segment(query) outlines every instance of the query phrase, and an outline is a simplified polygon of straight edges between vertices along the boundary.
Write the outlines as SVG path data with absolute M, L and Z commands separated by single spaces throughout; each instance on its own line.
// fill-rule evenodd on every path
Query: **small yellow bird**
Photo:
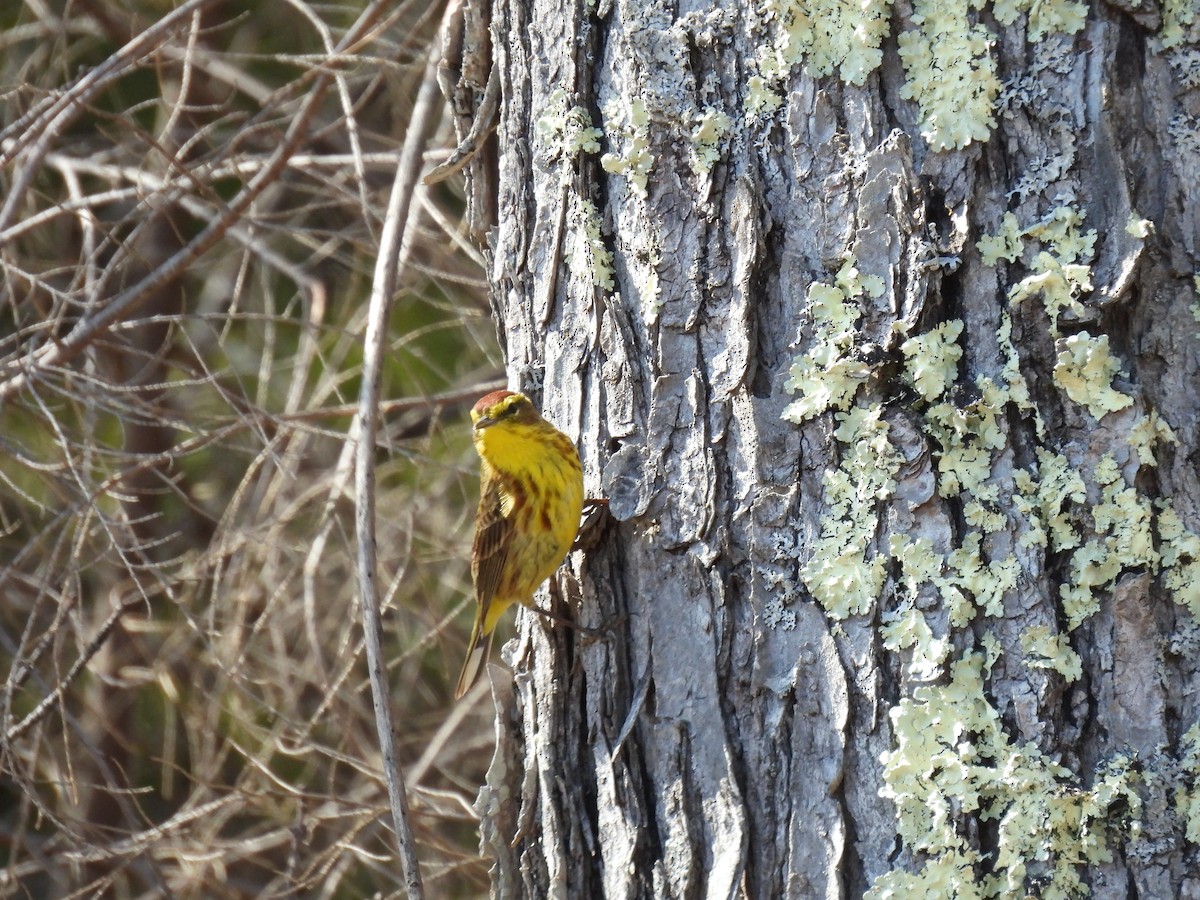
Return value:
M 506 610 L 517 601 L 533 609 L 533 593 L 553 573 L 569 551 L 578 530 L 583 503 L 582 472 L 578 452 L 568 437 L 543 419 L 527 396 L 502 389 L 483 396 L 471 410 L 474 445 L 481 459 L 481 493 L 472 552 L 472 571 L 477 607 L 468 653 L 457 685 L 456 698 L 461 698 L 473 683 L 489 657 L 496 623 Z

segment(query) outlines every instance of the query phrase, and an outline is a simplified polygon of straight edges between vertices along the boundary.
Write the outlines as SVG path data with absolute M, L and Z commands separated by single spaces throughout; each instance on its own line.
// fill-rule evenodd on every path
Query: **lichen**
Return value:
M 860 386 L 870 372 L 869 364 L 854 355 L 853 348 L 857 333 L 856 323 L 862 313 L 858 300 L 865 294 L 878 297 L 883 291 L 882 279 L 863 275 L 849 256 L 839 271 L 834 284 L 812 283 L 807 296 L 814 329 L 812 350 L 794 359 L 784 389 L 801 395 L 784 410 L 782 417 L 797 424 L 831 409 L 847 410 Z
M 1172 116 L 1168 122 L 1167 132 L 1180 154 L 1193 160 L 1200 155 L 1200 119 L 1188 113 L 1181 111 Z
M 693 151 L 692 170 L 698 175 L 704 175 L 710 172 L 720 155 L 719 148 L 721 142 L 730 129 L 732 123 L 728 115 L 709 106 L 704 109 L 691 133 L 691 139 Z
M 1005 446 L 1005 436 L 1000 424 L 1000 415 L 1008 398 L 1003 388 L 983 375 L 976 381 L 980 397 L 961 409 L 948 402 L 938 402 L 925 411 L 925 429 L 941 448 L 936 451 L 939 495 L 948 498 L 964 495 L 964 515 L 972 526 L 988 532 L 999 530 L 1004 524 L 999 484 L 991 482 L 993 452 Z
M 1007 400 L 1033 420 L 1037 436 L 1043 439 L 1045 435 L 1045 426 L 1039 410 L 1031 397 L 1027 382 L 1020 368 L 1020 357 L 1011 336 L 1012 328 L 1011 318 L 1007 311 L 1002 311 L 996 337 L 1004 364 L 999 374 Z
M 782 597 L 773 594 L 764 604 L 762 610 L 763 624 L 772 629 L 779 629 L 787 631 L 795 629 L 796 624 L 796 615 L 795 611 L 787 607 Z
M 590 200 L 572 196 L 569 218 L 570 226 L 564 240 L 564 259 L 572 276 L 584 280 L 605 291 L 611 291 L 615 287 L 612 254 L 605 244 L 601 230 L 600 216 L 594 204 Z
M 1129 430 L 1128 439 L 1130 445 L 1134 450 L 1141 465 L 1157 466 L 1157 459 L 1154 452 L 1155 446 L 1161 443 L 1178 444 L 1178 439 L 1167 423 L 1152 408 L 1147 414 L 1140 417 L 1137 423 Z
M 996 19 L 1003 24 L 1010 25 L 1023 13 L 1028 13 L 1027 38 L 1031 43 L 1037 43 L 1051 33 L 1074 34 L 1083 28 L 1086 21 L 1087 4 L 1073 0 L 996 0 L 992 8 Z
M 1185 732 L 1180 742 L 1180 767 L 1184 782 L 1175 791 L 1174 798 L 1176 809 L 1186 828 L 1185 834 L 1188 841 L 1194 844 L 1200 844 L 1200 723 L 1195 723 Z
M 926 402 L 938 399 L 956 378 L 958 364 L 963 352 L 956 342 L 963 329 L 963 321 L 955 319 L 942 323 L 927 333 L 909 338 L 900 347 L 906 359 L 906 367 L 910 382 Z
M 1014 473 L 1014 483 L 1019 492 L 1014 496 L 1015 507 L 1027 517 L 1028 527 L 1019 540 L 1022 546 L 1038 545 L 1055 552 L 1073 549 L 1081 544 L 1081 536 L 1068 511 L 1063 507 L 1067 504 L 1083 505 L 1087 498 L 1086 487 L 1077 470 L 1066 457 L 1043 448 L 1036 448 L 1038 464 L 1037 479 L 1023 469 Z
M 642 198 L 646 198 L 649 173 L 654 165 L 654 157 L 650 151 L 649 132 L 649 115 L 644 100 L 637 98 L 627 103 L 611 101 L 604 106 L 604 122 L 611 144 L 621 146 L 621 152 L 608 152 L 601 156 L 601 166 L 610 173 L 624 176 L 634 194 Z
M 965 537 L 962 544 L 944 557 L 933 552 L 931 542 L 926 538 L 919 538 L 914 541 L 903 535 L 892 535 L 889 542 L 891 556 L 901 562 L 903 594 L 907 603 L 914 602 L 920 586 L 927 583 L 935 588 L 947 612 L 950 627 L 963 628 L 980 615 L 995 618 L 1003 616 L 1003 597 L 1016 586 L 1020 568 L 1015 556 L 984 563 L 981 554 L 981 535 L 974 531 Z
M 803 63 L 805 71 L 814 78 L 837 72 L 845 83 L 861 86 L 882 61 L 881 43 L 889 32 L 890 0 L 861 0 L 855 3 L 844 0 L 766 0 L 758 6 L 758 12 L 769 24 L 772 37 L 759 59 L 759 70 L 766 81 L 782 81 L 795 65 Z
M 1117 810 L 1135 819 L 1140 812 L 1139 780 L 1130 761 L 1119 756 L 1096 770 L 1089 789 L 1068 769 L 1041 753 L 1033 744 L 1014 746 L 1004 732 L 1000 717 L 984 695 L 984 654 L 970 651 L 952 665 L 948 683 L 919 687 L 890 712 L 896 748 L 881 754 L 884 782 L 881 794 L 896 804 L 898 833 L 909 849 L 927 857 L 919 873 L 891 872 L 876 880 L 866 897 L 1017 897 L 1026 895 L 1026 878 L 1037 878 L 1042 897 L 1067 897 L 1081 890 L 1080 867 L 1110 860 L 1108 841 L 1118 824 Z M 987 860 L 972 848 L 969 834 L 958 826 L 958 817 L 972 814 L 994 823 L 997 852 Z
M 895 487 L 894 478 L 902 463 L 902 458 L 888 440 L 889 427 L 881 418 L 881 407 L 858 407 L 836 414 L 839 426 L 833 435 L 845 449 L 841 465 L 825 473 L 824 496 L 830 512 L 822 518 L 820 535 L 813 545 L 810 558 L 800 571 L 801 578 L 811 594 L 834 620 L 867 613 L 880 593 L 887 570 L 887 556 L 878 554 L 868 559 L 867 551 L 878 529 L 877 504 L 890 496 Z
M 995 234 L 982 236 L 976 244 L 985 266 L 994 267 L 1001 258 L 1011 263 L 1020 258 L 1024 248 L 1024 233 L 1015 214 L 1007 211 L 1003 216 L 1001 226 Z
M 1188 33 L 1191 27 L 1196 21 L 1196 5 L 1194 0 L 1163 0 L 1162 9 L 1162 25 L 1159 32 L 1159 38 L 1164 49 L 1169 49 L 1178 46 L 1188 39 Z
M 1053 371 L 1054 382 L 1074 401 L 1084 406 L 1097 421 L 1107 414 L 1131 406 L 1133 399 L 1111 387 L 1112 376 L 1120 373 L 1120 362 L 1110 355 L 1107 335 L 1093 336 L 1086 330 L 1060 340 L 1057 345 L 1058 352 Z
M 1073 630 L 1099 609 L 1098 590 L 1111 588 L 1122 571 L 1139 568 L 1157 571 L 1160 557 L 1153 540 L 1153 510 L 1148 499 L 1127 485 L 1112 454 L 1106 454 L 1095 467 L 1094 480 L 1101 488 L 1101 500 L 1091 510 L 1093 535 L 1072 553 L 1068 581 L 1059 589 L 1068 630 Z
M 1192 315 L 1195 322 L 1200 323 L 1200 301 L 1189 305 L 1189 310 Z M 1200 293 L 1200 275 L 1193 276 L 1193 282 L 1194 288 L 1199 295 Z M 1200 338 L 1200 331 L 1195 336 Z
M 1125 230 L 1127 234 L 1139 239 L 1144 239 L 1153 233 L 1154 228 L 1153 224 L 1149 219 L 1141 218 L 1135 214 L 1131 214 L 1127 222 Z
M 597 153 L 600 149 L 599 139 L 604 135 L 600 129 L 592 127 L 589 112 L 581 106 L 570 107 L 566 90 L 558 88 L 546 100 L 546 110 L 536 123 L 536 132 L 542 139 L 542 145 L 548 161 L 570 160 L 582 153 Z
M 1193 618 L 1200 620 L 1200 535 L 1187 529 L 1182 520 L 1169 502 L 1164 502 L 1157 521 L 1161 544 L 1162 579 L 1164 588 L 1172 592 L 1173 601 L 1188 609 Z
M 898 36 L 899 53 L 907 77 L 900 96 L 917 101 L 920 110 L 922 135 L 933 150 L 959 149 L 974 141 L 987 141 L 995 125 L 994 104 L 1000 86 L 992 53 L 993 35 L 984 25 L 971 23 L 968 14 L 969 4 L 963 0 L 916 0 L 911 20 L 917 27 Z
M 936 638 L 923 613 L 911 606 L 906 606 L 898 610 L 887 612 L 882 618 L 881 634 L 885 648 L 893 651 L 912 650 L 906 670 L 910 678 L 925 681 L 931 681 L 940 675 L 941 668 L 951 648 L 951 643 L 947 637 Z
M 1025 663 L 1032 668 L 1052 669 L 1060 673 L 1068 684 L 1077 680 L 1082 676 L 1082 662 L 1080 656 L 1071 648 L 1069 639 L 1065 634 L 1051 632 L 1048 626 L 1037 626 L 1026 629 L 1020 636 L 1021 646 L 1026 655 Z
M 1003 615 L 1003 599 L 1006 593 L 1016 587 L 1020 572 L 1020 566 L 1015 556 L 984 563 L 981 554 L 981 537 L 979 533 L 967 534 L 960 546 L 948 555 L 947 562 L 949 572 L 944 589 L 949 596 L 951 623 L 957 627 L 966 626 L 975 615 L 965 602 L 955 602 L 959 591 L 965 591 L 973 597 L 976 611 L 997 619 Z
M 994 265 L 1001 258 L 1014 262 L 1022 256 L 1027 248 L 1027 238 L 1039 243 L 1045 248 L 1035 253 L 1029 263 L 1030 273 L 1009 290 L 1008 299 L 1015 304 L 1032 297 L 1040 297 L 1051 322 L 1050 331 L 1053 336 L 1059 336 L 1059 318 L 1063 310 L 1077 316 L 1085 311 L 1077 297 L 1092 290 L 1089 263 L 1093 256 L 1097 234 L 1094 230 L 1082 231 L 1082 215 L 1069 207 L 1057 207 L 1041 220 L 1023 229 L 1011 213 L 1006 214 L 996 234 L 983 236 L 976 244 L 986 265 Z
M 744 103 L 747 116 L 753 120 L 762 120 L 771 116 L 783 103 L 783 99 L 778 92 L 772 90 L 768 82 L 760 75 L 751 75 L 747 82 L 747 93 Z

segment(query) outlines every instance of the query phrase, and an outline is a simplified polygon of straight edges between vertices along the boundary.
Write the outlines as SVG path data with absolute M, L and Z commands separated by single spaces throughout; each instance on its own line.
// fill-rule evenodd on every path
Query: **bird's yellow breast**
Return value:
M 476 448 L 485 465 L 485 478 L 496 478 L 500 486 L 502 516 L 513 517 L 516 528 L 510 559 L 522 563 L 508 567 L 497 591 L 497 598 L 527 603 L 536 589 L 555 569 L 569 550 L 578 530 L 583 500 L 582 474 L 577 450 L 566 436 L 548 424 L 499 423 L 475 433 Z

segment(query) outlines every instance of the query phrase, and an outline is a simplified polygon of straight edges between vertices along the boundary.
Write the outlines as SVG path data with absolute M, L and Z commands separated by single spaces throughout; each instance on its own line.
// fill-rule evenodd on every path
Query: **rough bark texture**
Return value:
M 1197 720 L 1197 629 L 1154 565 L 1126 566 L 1096 593 L 1100 608 L 1072 629 L 1059 593 L 1072 576 L 1070 547 L 1024 542 L 1032 520 L 1013 500 L 1020 472 L 1038 472 L 1038 448 L 1060 454 L 1086 483 L 1087 498 L 1063 503 L 1083 538 L 1106 532 L 1090 518 L 1104 486 L 1093 474 L 1107 453 L 1146 504 L 1167 497 L 1185 526 L 1200 530 L 1196 297 L 1196 149 L 1170 131 L 1199 99 L 1154 41 L 1155 15 L 1095 5 L 1078 33 L 1027 41 L 1025 16 L 1007 27 L 980 13 L 997 37 L 991 52 L 1004 87 L 989 140 L 933 153 L 920 136 L 920 109 L 900 94 L 906 80 L 894 35 L 911 27 L 912 8 L 895 5 L 881 63 L 860 87 L 791 69 L 780 110 L 756 121 L 746 114 L 747 81 L 770 34 L 744 7 L 613 2 L 564 8 L 548 0 L 497 0 L 490 12 L 494 59 L 503 80 L 492 284 L 513 383 L 543 396 L 547 417 L 579 440 L 589 494 L 608 496 L 615 519 L 575 554 L 550 590 L 585 626 L 611 625 L 609 639 L 589 640 L 524 617 L 519 640 L 504 654 L 517 674 L 498 688 L 499 749 L 480 802 L 485 850 L 496 857 L 496 894 L 506 897 L 859 897 L 890 871 L 918 872 L 937 852 L 901 839 L 880 756 L 897 748 L 891 713 L 923 685 L 946 685 L 955 661 L 994 642 L 983 678 L 1004 740 L 1035 755 L 1068 797 L 1091 789 L 1114 756 L 1133 760 L 1136 833 L 1115 806 L 1102 810 L 1111 863 L 1080 856 L 1077 875 L 1099 897 L 1200 895 L 1195 856 L 1174 791 L 1190 786 L 1179 763 L 1181 734 Z M 848 253 L 884 290 L 862 294 L 851 356 L 866 367 L 854 404 L 879 410 L 898 462 L 864 553 L 887 560 L 886 579 L 868 609 L 837 616 L 815 601 L 803 576 L 830 513 L 825 479 L 853 447 L 835 439 L 832 411 L 789 422 L 789 366 L 817 340 L 809 287 L 833 282 Z M 1015 559 L 1019 573 L 998 608 L 956 625 L 944 597 L 928 585 L 908 591 L 890 538 L 925 539 L 944 556 L 976 531 L 964 510 L 972 495 L 946 491 L 942 451 L 900 348 L 904 339 L 958 318 L 962 355 L 945 400 L 961 411 L 980 399 L 979 376 L 999 380 L 1008 358 L 999 334 L 1006 311 L 1033 406 L 1003 401 L 995 423 L 1003 439 L 987 455 L 1000 523 L 980 533 L 983 562 Z M 1053 329 L 1043 302 L 1006 298 L 1031 261 L 986 265 L 975 245 L 1012 211 L 1023 228 L 1068 205 L 1098 234 L 1090 259 L 1092 287 Z M 1122 366 L 1113 385 L 1133 402 L 1098 419 L 1066 395 L 1051 375 L 1064 338 L 1083 330 L 1104 335 Z M 561 90 L 603 130 L 602 150 L 622 155 L 631 141 L 617 111 L 644 101 L 649 174 L 643 197 L 626 171 L 606 172 L 595 152 L 564 153 L 549 126 Z M 991 799 L 990 816 L 964 802 L 947 810 L 957 834 L 979 854 L 960 883 L 981 883 L 995 868 L 1005 806 Z M 911 649 L 883 639 L 882 626 L 911 610 L 945 646 L 935 671 L 918 670 Z M 1067 641 L 1082 663 L 1077 679 L 1042 664 L 1022 639 L 1039 626 Z M 697 166 L 693 130 L 710 107 L 730 116 L 711 171 Z M 1155 466 L 1135 455 L 1128 435 L 1155 410 L 1178 440 L 1157 442 Z M 1053 844 L 1050 863 L 1026 858 L 1023 889 L 1038 895 L 1065 853 Z M 593 222 L 611 259 L 613 287 L 602 286 L 603 249 L 586 239 Z M 1154 223 L 1145 239 L 1126 232 L 1131 216 Z

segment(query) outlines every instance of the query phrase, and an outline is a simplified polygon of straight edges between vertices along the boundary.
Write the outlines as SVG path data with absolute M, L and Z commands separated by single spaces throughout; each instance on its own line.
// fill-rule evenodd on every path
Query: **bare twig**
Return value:
M 124 614 L 136 606 L 144 605 L 145 599 L 140 594 L 123 600 L 83 649 L 77 659 L 52 692 L 19 722 L 6 732 L 5 740 L 9 743 L 19 738 L 31 727 L 45 717 L 63 697 L 67 688 L 101 648 Z
M 85 317 L 60 341 L 45 346 L 15 363 L 17 370 L 0 382 L 0 405 L 4 405 L 29 385 L 37 372 L 59 366 L 74 358 L 116 322 L 130 313 L 157 291 L 184 272 L 198 257 L 215 245 L 242 216 L 259 194 L 275 181 L 286 165 L 287 159 L 307 135 L 308 126 L 318 107 L 331 77 L 327 72 L 319 72 L 314 76 L 312 89 L 300 111 L 291 124 L 280 146 L 272 155 L 266 167 L 258 173 L 202 232 L 144 278 L 106 303 L 96 314 Z
M 7 129 L 2 136 L 17 135 L 12 145 L 0 153 L 0 165 L 5 165 L 21 155 L 24 148 L 33 142 L 33 149 L 28 158 L 22 158 L 15 178 L 0 213 L 0 230 L 8 226 L 21 206 L 25 192 L 35 176 L 41 160 L 49 150 L 53 142 L 86 107 L 87 102 L 107 85 L 127 72 L 129 67 L 147 55 L 195 13 L 213 4 L 216 0 L 189 0 L 137 35 L 116 53 L 81 77 L 72 87 L 40 104 Z
M 410 212 L 418 185 L 424 148 L 437 126 L 442 108 L 437 80 L 437 68 L 440 55 L 436 46 L 428 55 L 424 76 L 396 172 L 383 229 L 369 306 L 357 424 L 355 487 L 359 586 L 366 648 L 385 778 L 409 897 L 420 900 L 424 894 L 413 835 L 408 820 L 406 790 L 400 767 L 391 710 L 386 664 L 383 658 L 375 535 L 375 440 L 378 427 L 378 403 L 388 315 L 397 279 L 412 242 L 404 240 L 410 226 Z
M 326 60 L 324 67 L 313 70 L 309 92 L 278 147 L 262 168 L 206 228 L 147 276 L 106 303 L 98 313 L 82 318 L 64 338 L 37 350 L 11 364 L 0 383 L 0 406 L 4 405 L 33 382 L 37 373 L 66 363 L 78 355 L 101 334 L 182 273 L 205 252 L 213 247 L 244 214 L 257 197 L 278 179 L 287 162 L 308 135 L 309 126 L 336 72 L 336 63 Z M 33 155 L 37 162 L 48 152 L 51 141 L 73 117 L 78 106 L 124 69 L 108 61 L 93 72 L 107 72 L 107 79 L 83 79 L 70 93 L 76 98 L 63 109 L 53 105 L 42 118 L 54 114 L 44 126 Z M 164 30 L 163 22 L 179 23 L 179 12 L 202 8 L 209 0 L 190 0 L 118 52 L 123 65 L 140 54 L 148 51 L 146 35 L 161 39 L 170 29 Z M 344 54 L 364 40 L 388 3 L 378 0 L 364 12 L 336 48 Z M 8 211 L 17 193 L 23 193 L 26 175 L 32 161 L 25 160 L 0 217 L 0 232 L 12 215 Z M 13 158 L 25 145 L 18 139 L 0 160 Z

